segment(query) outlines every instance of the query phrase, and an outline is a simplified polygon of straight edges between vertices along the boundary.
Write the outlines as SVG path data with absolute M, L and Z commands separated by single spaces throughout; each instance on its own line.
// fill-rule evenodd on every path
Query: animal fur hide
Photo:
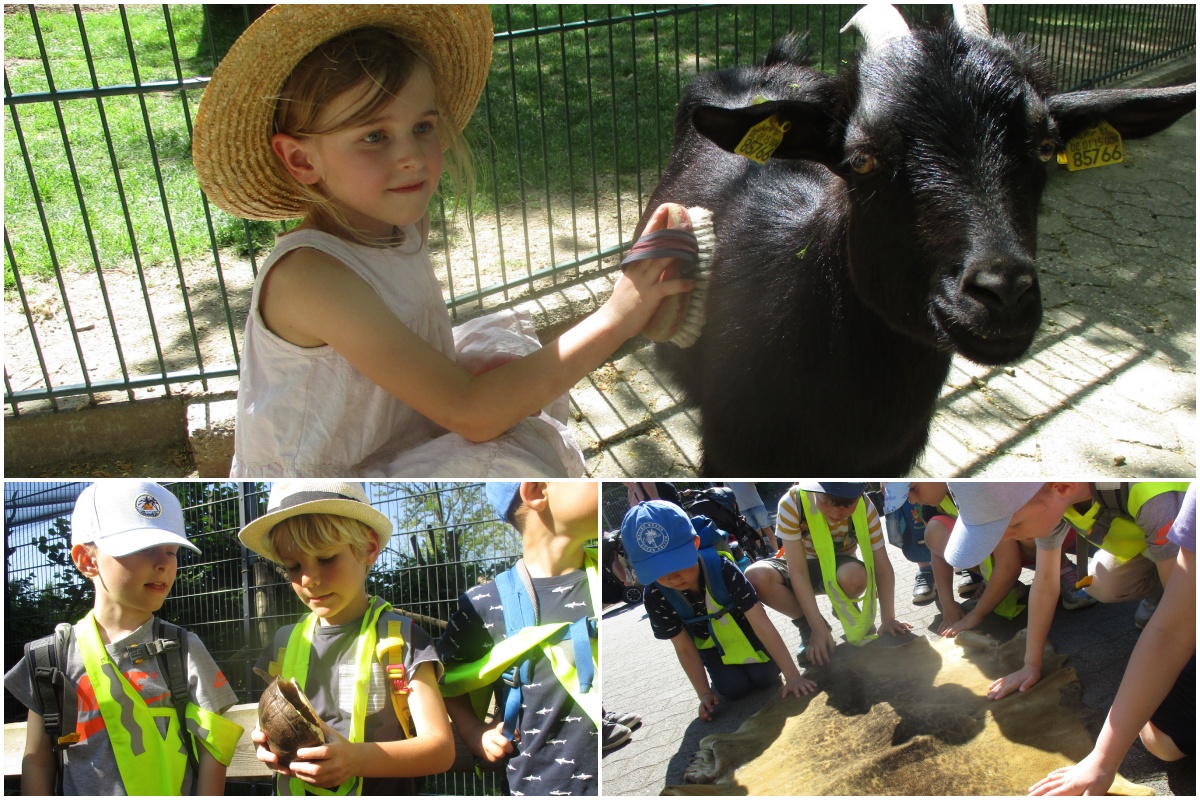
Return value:
M 1085 723 L 1095 716 L 1080 703 L 1081 689 L 1074 670 L 1047 644 L 1041 680 L 1030 690 L 992 702 L 985 697 L 989 682 L 1021 667 L 1024 659 L 1024 631 L 1003 645 L 971 631 L 952 639 L 914 637 L 891 648 L 885 638 L 863 647 L 839 646 L 830 665 L 807 672 L 818 683 L 819 693 L 806 698 L 773 699 L 735 733 L 706 736 L 684 775 L 691 785 L 666 787 L 663 794 L 830 795 L 1022 795 L 1049 771 L 1082 759 L 1094 745 Z M 1153 791 L 1119 778 L 1113 793 L 1151 795 Z

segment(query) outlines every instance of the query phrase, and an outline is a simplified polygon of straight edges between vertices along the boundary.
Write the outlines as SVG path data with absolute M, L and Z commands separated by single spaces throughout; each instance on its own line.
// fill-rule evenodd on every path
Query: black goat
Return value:
M 897 477 L 908 473 L 925 447 L 934 407 L 955 351 L 980 364 L 1004 364 L 1025 354 L 1042 319 L 1035 260 L 1037 211 L 1046 178 L 1045 165 L 1069 138 L 1104 119 L 1126 137 L 1146 136 L 1164 128 L 1195 107 L 1195 86 L 1141 90 L 1102 90 L 1052 94 L 1050 74 L 1032 48 L 991 34 L 980 6 L 948 25 L 910 30 L 894 7 L 868 6 L 852 19 L 864 35 L 865 48 L 842 73 L 830 77 L 810 67 L 795 36 L 778 41 L 761 66 L 737 67 L 700 76 L 689 85 L 678 108 L 671 159 L 642 219 L 664 201 L 711 209 L 716 239 L 703 333 L 692 348 L 658 345 L 663 362 L 702 411 L 703 474 L 728 477 L 773 476 Z M 733 152 L 750 129 L 772 117 L 785 131 L 772 159 L 761 165 Z

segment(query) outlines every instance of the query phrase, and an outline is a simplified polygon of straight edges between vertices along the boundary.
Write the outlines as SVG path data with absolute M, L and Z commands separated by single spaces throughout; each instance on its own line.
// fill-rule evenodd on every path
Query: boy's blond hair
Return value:
M 297 515 L 286 519 L 273 527 L 269 535 L 269 540 L 277 553 L 279 549 L 276 537 L 283 533 L 290 534 L 295 545 L 304 553 L 313 554 L 343 544 L 348 544 L 355 557 L 362 562 L 366 561 L 370 534 L 374 532 L 369 526 L 358 520 L 343 516 L 323 513 Z

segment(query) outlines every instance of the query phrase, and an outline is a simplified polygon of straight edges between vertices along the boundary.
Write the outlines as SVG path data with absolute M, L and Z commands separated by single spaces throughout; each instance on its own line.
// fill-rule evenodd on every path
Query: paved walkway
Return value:
M 956 358 L 941 397 L 928 448 L 913 474 L 923 476 L 1023 477 L 1074 474 L 1121 477 L 1188 476 L 1196 475 L 1196 236 L 1195 113 L 1158 135 L 1129 142 L 1124 164 L 1070 173 L 1052 169 L 1039 220 L 1039 260 L 1045 317 L 1041 332 L 1023 360 L 1005 367 L 982 367 Z M 651 345 L 640 337 L 573 389 L 574 430 L 585 449 L 589 474 L 599 477 L 694 476 L 699 460 L 698 410 L 667 384 Z M 1167 82 L 1194 81 L 1194 61 L 1191 78 L 1180 74 Z
M 601 768 L 604 795 L 657 795 L 665 785 L 683 783 L 684 769 L 702 738 L 710 734 L 735 732 L 748 717 L 778 696 L 774 690 L 759 692 L 740 701 L 723 703 L 715 720 L 706 724 L 696 717 L 698 703 L 669 642 L 654 640 L 642 606 L 615 605 L 605 612 L 601 626 L 603 693 L 606 710 L 642 714 L 643 722 L 628 743 L 604 755 Z M 1103 717 L 1114 697 L 1139 631 L 1132 625 L 1136 601 L 1069 611 L 1058 608 L 1049 637 L 1058 652 L 1068 655 L 1068 665 L 1076 669 L 1083 689 L 1083 704 Z M 1195 795 L 1195 759 L 1187 759 L 1169 768 L 1147 753 L 1139 742 L 1134 745 L 1120 769 L 1128 779 L 1152 786 L 1158 794 Z M 935 638 L 940 616 L 935 603 L 916 607 L 910 601 L 916 567 L 889 543 L 887 552 L 897 574 L 896 605 L 898 618 L 913 624 L 915 633 Z M 1025 613 L 1010 622 L 993 614 L 979 630 L 1004 641 L 1026 625 Z M 768 613 L 793 654 L 799 642 L 797 630 L 783 615 L 768 609 Z M 826 597 L 817 596 L 823 614 L 834 626 L 835 640 L 841 642 L 842 631 Z M 1021 579 L 1031 584 L 1032 571 L 1026 570 Z

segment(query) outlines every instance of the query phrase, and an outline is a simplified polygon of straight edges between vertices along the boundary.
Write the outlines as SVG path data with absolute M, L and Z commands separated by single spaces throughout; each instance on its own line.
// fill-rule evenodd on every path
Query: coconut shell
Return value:
M 293 680 L 276 680 L 267 687 L 260 699 L 258 713 L 260 727 L 267 736 L 267 746 L 279 759 L 280 763 L 286 765 L 296 760 L 296 753 L 301 748 L 318 746 L 326 742 L 321 727 L 321 722 L 308 699 Z

